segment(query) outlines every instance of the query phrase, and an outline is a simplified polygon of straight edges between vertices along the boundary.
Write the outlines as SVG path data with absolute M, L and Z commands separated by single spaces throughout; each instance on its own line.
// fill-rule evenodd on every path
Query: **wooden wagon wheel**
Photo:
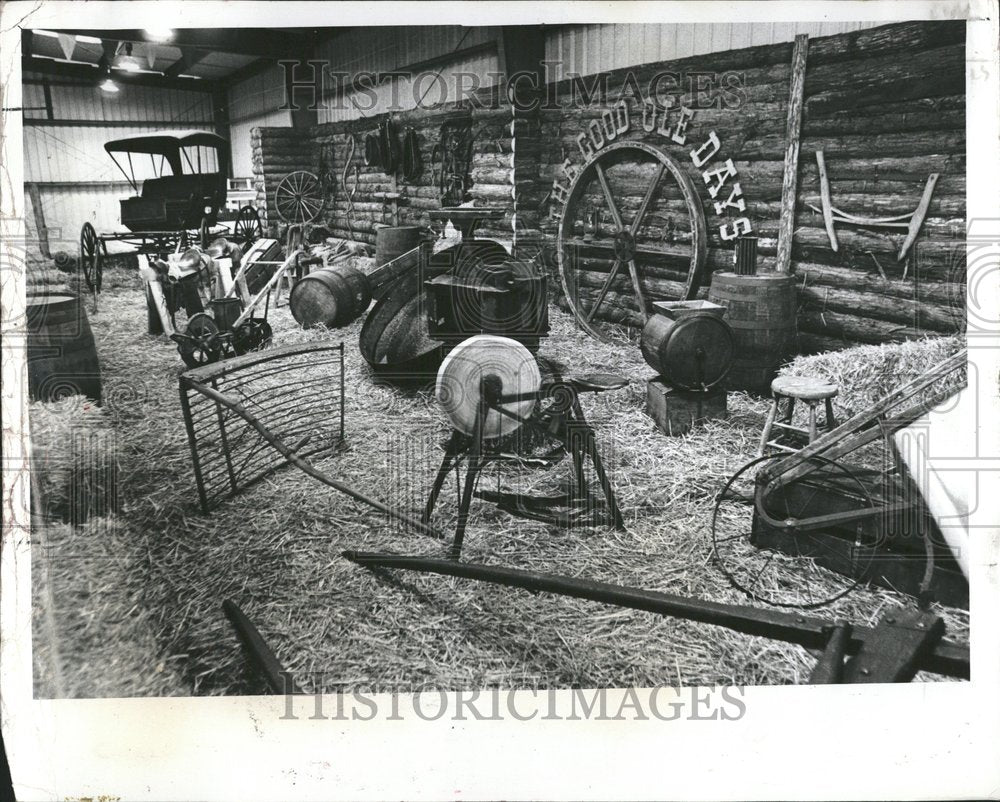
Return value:
M 731 477 L 717 497 L 711 523 L 714 560 L 732 586 L 754 600 L 775 606 L 809 609 L 828 604 L 844 596 L 868 578 L 874 555 L 874 541 L 864 522 L 879 513 L 868 489 L 853 471 L 836 461 L 817 456 L 811 459 L 812 473 L 807 477 L 785 483 L 778 492 L 767 494 L 759 469 L 772 466 L 788 454 L 778 453 L 756 458 L 743 466 Z M 820 516 L 830 517 L 829 502 L 820 488 L 837 488 L 857 506 L 850 523 L 840 535 L 833 534 Z M 761 524 L 756 515 L 762 508 L 778 533 L 776 540 L 783 543 L 779 551 L 759 530 Z M 853 542 L 837 547 L 835 540 L 852 530 Z M 843 574 L 830 568 L 833 564 L 844 570 Z
M 279 216 L 285 222 L 291 224 L 303 224 L 311 222 L 318 217 L 324 206 L 324 198 L 320 181 L 313 173 L 306 171 L 295 171 L 285 176 L 279 183 L 274 194 L 274 205 Z
M 258 211 L 250 205 L 245 205 L 239 211 L 234 227 L 234 239 L 241 247 L 244 253 L 257 239 L 263 238 L 263 230 Z
M 642 326 L 650 315 L 647 293 L 651 288 L 660 297 L 688 300 L 697 294 L 707 251 L 706 225 L 702 206 L 694 184 L 675 159 L 652 145 L 641 142 L 616 142 L 602 149 L 582 166 L 570 185 L 558 231 L 557 261 L 566 301 L 583 329 L 596 338 L 607 339 L 605 332 L 597 327 L 597 320 L 632 323 Z M 628 271 L 630 283 L 621 275 L 623 266 Z
M 100 240 L 91 222 L 85 222 L 82 227 L 80 237 L 80 261 L 88 288 L 99 292 L 101 288 L 103 269 L 102 258 L 103 244 Z

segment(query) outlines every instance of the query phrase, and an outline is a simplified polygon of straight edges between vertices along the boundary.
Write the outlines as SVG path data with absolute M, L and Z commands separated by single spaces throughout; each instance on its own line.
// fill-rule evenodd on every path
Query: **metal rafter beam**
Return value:
M 164 75 L 171 78 L 175 78 L 184 73 L 189 73 L 190 69 L 209 55 L 211 51 L 182 47 L 182 56 L 164 71 Z
M 147 73 L 132 73 L 112 69 L 112 75 L 115 81 L 124 84 L 205 92 L 211 92 L 218 88 L 217 82 L 203 79 L 175 78 Z M 22 59 L 22 71 L 68 78 L 82 79 L 96 83 L 103 74 L 97 65 L 63 62 L 45 58 L 29 57 Z
M 99 29 L 95 30 L 73 29 L 63 29 L 58 32 L 138 43 L 148 43 L 185 48 L 196 48 L 214 52 L 225 52 L 242 55 L 276 58 L 285 58 L 295 55 L 302 49 L 311 45 L 314 39 L 313 32 L 300 32 L 292 33 L 279 29 L 248 28 L 230 29 L 190 29 L 178 28 L 170 42 L 158 42 L 152 39 L 142 29 Z

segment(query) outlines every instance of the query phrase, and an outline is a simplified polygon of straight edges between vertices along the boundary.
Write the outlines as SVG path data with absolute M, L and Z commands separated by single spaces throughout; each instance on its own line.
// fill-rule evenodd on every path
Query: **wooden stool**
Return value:
M 770 439 L 773 427 L 806 436 L 810 444 L 817 438 L 817 405 L 824 401 L 826 417 L 824 427 L 828 432 L 837 426 L 832 407 L 832 398 L 836 396 L 839 390 L 837 385 L 817 377 L 801 376 L 781 376 L 773 380 L 771 386 L 773 401 L 762 434 L 757 456 L 763 456 L 768 446 L 793 453 L 796 449 Z M 792 418 L 796 399 L 805 402 L 809 407 L 809 428 L 806 430 L 792 425 Z M 778 422 L 779 404 L 782 398 L 788 400 L 787 409 L 782 420 Z

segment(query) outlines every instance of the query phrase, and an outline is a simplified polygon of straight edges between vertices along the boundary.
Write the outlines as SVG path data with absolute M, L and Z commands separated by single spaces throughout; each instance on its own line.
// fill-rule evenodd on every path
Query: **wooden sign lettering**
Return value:
M 746 204 L 738 177 L 738 171 L 732 159 L 726 159 L 720 166 L 714 163 L 722 148 L 722 142 L 713 129 L 704 141 L 689 151 L 688 155 L 693 166 L 701 171 L 702 179 L 713 203 L 715 214 L 721 217 L 733 211 L 742 213 L 746 211 Z M 609 108 L 602 110 L 600 117 L 591 119 L 574 140 L 585 164 L 595 157 L 601 150 L 631 131 L 632 121 L 628 104 L 623 98 Z M 694 110 L 684 106 L 675 109 L 670 105 L 659 107 L 651 100 L 643 100 L 641 126 L 645 134 L 655 134 L 673 144 L 686 146 L 688 139 L 688 128 L 695 116 Z M 565 182 L 557 177 L 552 183 L 550 217 L 557 218 L 567 199 L 570 185 L 579 175 L 581 168 L 567 157 L 559 167 Z M 752 223 L 748 217 L 743 216 L 733 221 L 721 224 L 718 229 L 720 238 L 727 241 L 752 232 Z

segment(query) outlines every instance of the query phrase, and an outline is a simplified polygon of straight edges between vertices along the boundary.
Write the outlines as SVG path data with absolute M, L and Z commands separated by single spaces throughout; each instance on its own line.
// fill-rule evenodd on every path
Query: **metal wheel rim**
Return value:
M 596 165 L 608 161 L 626 151 L 633 151 L 661 164 L 662 168 L 648 191 L 651 199 L 664 177 L 663 169 L 667 171 L 680 188 L 688 207 L 692 234 L 691 255 L 683 297 L 677 300 L 689 300 L 695 297 L 699 288 L 707 251 L 707 232 L 701 201 L 692 181 L 675 159 L 658 148 L 642 142 L 616 142 L 603 148 L 585 163 L 571 183 L 558 228 L 556 255 L 562 288 L 567 302 L 577 321 L 586 332 L 597 339 L 608 341 L 608 336 L 593 325 L 586 312 L 579 303 L 568 276 L 572 266 L 566 252 L 567 243 L 573 238 L 571 214 L 584 191 L 600 173 Z M 593 309 L 598 308 L 604 302 L 602 297 Z M 631 225 L 622 229 L 632 229 Z
M 101 243 L 92 224 L 86 221 L 81 229 L 80 242 L 80 260 L 87 288 L 99 290 L 101 284 L 102 274 L 101 256 L 100 252 Z
M 278 213 L 285 222 L 293 224 L 302 224 L 311 222 L 318 217 L 324 206 L 321 183 L 315 175 L 307 171 L 295 171 L 285 176 L 279 183 L 275 191 L 274 198 L 275 207 Z
M 719 513 L 723 503 L 727 501 L 726 494 L 738 479 L 750 469 L 763 463 L 787 457 L 784 452 L 759 456 L 745 464 L 729 478 L 717 497 L 713 510 L 711 525 L 713 559 L 730 584 L 749 598 L 776 607 L 804 609 L 813 609 L 830 604 L 844 597 L 866 580 L 865 576 L 874 558 L 874 554 L 870 553 L 858 577 L 854 578 L 838 574 L 831 569 L 820 566 L 828 574 L 842 578 L 847 585 L 838 592 L 821 600 L 804 603 L 778 602 L 754 592 L 743 585 L 726 566 L 720 555 L 719 543 L 735 539 L 749 539 L 752 529 L 748 532 L 730 536 L 720 541 L 718 534 Z M 837 469 L 857 486 L 869 506 L 875 510 L 871 495 L 854 473 L 836 461 L 820 456 L 814 458 Z M 800 562 L 808 562 L 811 558 L 799 556 L 785 555 Z M 753 507 L 762 502 L 755 491 Z M 764 568 L 756 576 L 760 577 Z M 770 557 L 764 567 L 770 562 Z

